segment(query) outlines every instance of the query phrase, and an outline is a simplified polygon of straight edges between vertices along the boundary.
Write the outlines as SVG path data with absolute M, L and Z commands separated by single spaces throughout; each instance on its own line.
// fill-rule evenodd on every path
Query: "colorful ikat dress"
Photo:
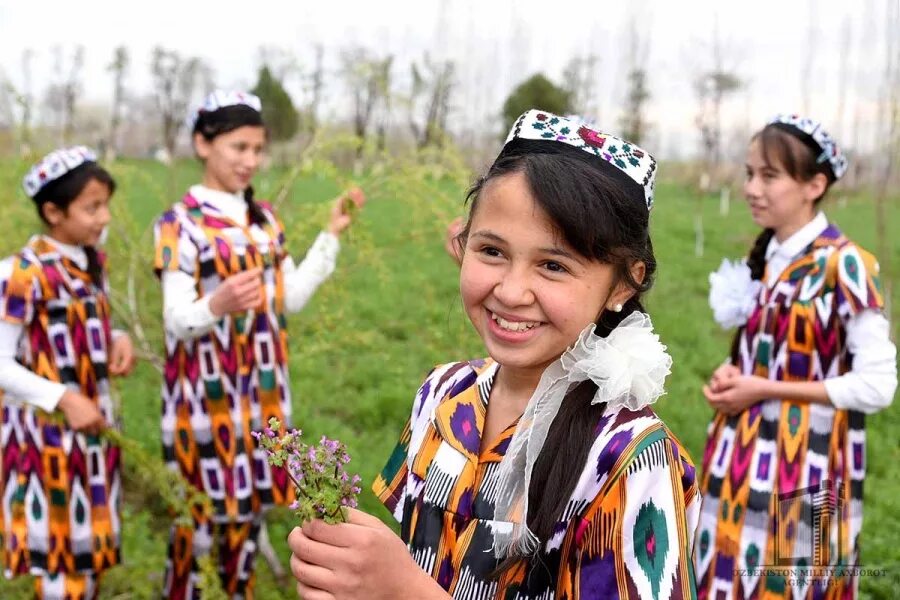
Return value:
M 491 577 L 499 563 L 492 551 L 492 528 L 512 524 L 493 521 L 497 489 L 497 472 L 517 426 L 513 424 L 481 452 L 481 439 L 489 396 L 499 365 L 490 360 L 454 363 L 435 368 L 418 391 L 410 419 L 396 449 L 372 488 L 401 524 L 401 535 L 417 563 L 457 600 L 553 600 L 641 598 L 657 600 L 696 597 L 690 550 L 700 505 L 694 466 L 682 447 L 649 407 L 633 412 L 623 408 L 603 415 L 595 427 L 596 436 L 585 465 L 573 466 L 583 472 L 550 541 L 535 560 L 518 562 L 497 581 Z
M 34 406 L 4 398 L 2 418 L 2 506 L 4 563 L 6 575 L 100 574 L 120 561 L 121 456 L 119 448 L 96 436 L 75 433 L 63 421 L 61 415 L 52 416 Z M 111 346 L 110 310 L 106 277 L 100 287 L 94 286 L 90 274 L 60 253 L 50 238 L 37 235 L 13 258 L 11 275 L 0 282 L 0 319 L 25 328 L 17 360 L 37 375 L 63 384 L 95 401 L 107 422 L 116 427 L 108 376 L 108 352 Z M 101 267 L 106 257 L 98 253 Z
M 863 413 L 819 404 L 772 399 L 757 404 L 734 418 L 717 413 L 709 427 L 701 483 L 704 498 L 695 552 L 700 597 L 720 600 L 854 598 L 858 587 L 857 577 L 823 570 L 808 577 L 786 577 L 787 567 L 834 566 L 858 566 L 865 463 L 865 430 Z M 772 286 L 761 291 L 759 301 L 739 337 L 739 364 L 740 372 L 782 381 L 819 381 L 847 373 L 852 360 L 845 347 L 845 321 L 863 309 L 881 309 L 883 304 L 875 259 L 846 238 L 834 225 L 829 225 L 785 270 Z
M 263 224 L 251 223 L 245 227 L 232 221 L 211 204 L 200 202 L 189 194 L 158 219 L 155 272 L 179 270 L 195 278 L 199 297 L 210 295 L 228 276 L 257 267 L 261 267 L 262 309 L 222 317 L 209 332 L 186 341 L 166 332 L 164 383 L 162 387 L 162 435 L 165 460 L 214 502 L 214 522 L 249 522 L 267 508 L 288 502 L 288 477 L 283 469 L 271 469 L 250 434 L 275 417 L 289 425 L 291 408 L 284 309 L 284 283 L 280 263 L 286 256 L 283 228 L 268 205 L 259 203 L 268 220 Z

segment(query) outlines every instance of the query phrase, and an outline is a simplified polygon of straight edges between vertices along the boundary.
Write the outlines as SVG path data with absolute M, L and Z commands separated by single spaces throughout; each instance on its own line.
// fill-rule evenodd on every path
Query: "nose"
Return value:
M 745 198 L 750 199 L 758 197 L 761 195 L 761 189 L 762 187 L 759 176 L 751 175 L 746 178 L 743 185 L 743 191 Z
M 244 159 L 243 161 L 245 168 L 249 169 L 254 172 L 256 171 L 260 164 L 262 159 L 262 153 L 254 149 L 248 149 L 244 154 Z
M 101 224 L 105 227 L 110 222 L 111 218 L 111 212 L 108 206 L 103 206 L 99 211 L 98 217 Z
M 526 268 L 514 267 L 507 270 L 501 279 L 494 288 L 493 294 L 504 307 L 511 308 L 529 305 L 535 302 L 535 297 L 531 278 Z

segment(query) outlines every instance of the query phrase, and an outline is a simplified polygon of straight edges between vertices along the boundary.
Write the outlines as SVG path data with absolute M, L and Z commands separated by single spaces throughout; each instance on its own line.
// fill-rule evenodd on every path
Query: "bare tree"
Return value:
M 283 83 L 290 77 L 300 73 L 300 64 L 295 54 L 287 49 L 275 46 L 261 46 L 258 50 L 258 62 L 260 67 L 267 67 L 275 79 Z
M 45 104 L 51 113 L 59 131 L 59 144 L 64 145 L 71 143 L 73 137 L 76 105 L 82 90 L 81 81 L 81 73 L 84 63 L 84 47 L 79 45 L 73 50 L 71 58 L 67 67 L 66 61 L 62 47 L 57 45 L 53 47 L 55 81 L 48 86 L 45 95 Z
M 630 22 L 628 34 L 629 39 L 628 44 L 626 75 L 628 89 L 625 100 L 625 108 L 620 121 L 623 136 L 637 144 L 642 143 L 648 131 L 649 125 L 644 114 L 646 103 L 651 98 L 647 82 L 647 64 L 649 53 L 649 36 L 642 37 L 638 25 L 637 20 L 634 16 Z
M 19 152 L 22 157 L 30 154 L 31 144 L 31 123 L 34 100 L 31 89 L 31 66 L 35 51 L 30 48 L 23 50 L 21 58 L 22 85 L 19 89 L 5 73 L 0 72 L 0 121 L 15 132 L 18 139 Z
M 717 16 L 714 22 L 712 42 L 709 48 L 709 63 L 694 80 L 694 90 L 698 100 L 698 111 L 695 121 L 700 134 L 706 174 L 711 178 L 717 176 L 722 157 L 722 137 L 721 114 L 724 101 L 742 87 L 742 81 L 735 71 L 733 66 L 726 64 L 726 51 L 719 34 L 718 21 Z
M 114 82 L 109 135 L 106 146 L 106 161 L 115 160 L 119 150 L 119 142 L 118 137 L 122 116 L 123 107 L 126 99 L 125 90 L 125 78 L 129 69 L 130 61 L 128 50 L 125 46 L 120 46 L 115 49 L 113 61 L 108 65 L 107 70 L 112 73 Z
M 32 69 L 32 63 L 34 56 L 34 51 L 30 48 L 23 50 L 21 59 L 22 75 L 22 86 L 21 93 L 18 94 L 18 102 L 21 110 L 20 131 L 20 154 L 24 155 L 30 153 L 32 140 L 32 132 L 31 128 L 33 112 L 34 99 L 31 81 Z
M 722 158 L 722 108 L 726 99 L 742 88 L 743 83 L 726 57 L 729 52 L 723 44 L 719 34 L 718 15 L 715 14 L 713 23 L 711 43 L 702 55 L 707 56 L 709 61 L 694 79 L 694 89 L 698 102 L 698 111 L 694 120 L 700 135 L 703 160 L 703 169 L 700 179 L 700 193 L 696 196 L 694 224 L 695 228 L 695 256 L 702 256 L 704 251 L 703 198 L 710 191 L 719 186 L 720 166 Z
M 421 68 L 414 62 L 411 67 L 412 73 L 412 86 L 409 101 L 409 125 L 420 148 L 441 144 L 446 133 L 446 126 L 450 105 L 450 101 L 455 79 L 453 61 L 434 61 L 426 54 Z
M 153 52 L 153 56 L 151 68 L 154 84 L 156 103 L 162 123 L 163 144 L 170 157 L 174 155 L 177 139 L 195 91 L 199 87 L 210 87 L 211 73 L 207 66 L 197 57 L 183 58 L 177 51 L 156 47 Z
M 846 98 L 848 89 L 850 85 L 850 55 L 852 44 L 852 31 L 851 22 L 849 17 L 845 17 L 842 26 L 840 49 L 840 57 L 838 78 L 838 94 L 835 123 L 834 127 L 836 135 L 838 139 L 844 139 L 845 127 L 844 129 Z
M 569 93 L 572 107 L 578 113 L 586 117 L 597 118 L 597 101 L 598 83 L 602 79 L 596 75 L 599 68 L 600 60 L 598 56 L 592 54 L 585 56 L 576 56 L 567 63 L 563 73 L 563 79 L 566 83 L 566 89 Z
M 353 121 L 354 133 L 359 140 L 357 148 L 357 158 L 361 157 L 374 112 L 386 101 L 390 90 L 390 76 L 393 57 L 379 58 L 375 57 L 363 47 L 354 47 L 341 53 L 341 74 L 353 102 L 354 116 Z
M 884 116 L 880 123 L 887 134 L 884 140 L 882 171 L 878 180 L 875 196 L 875 219 L 877 252 L 884 275 L 882 279 L 885 283 L 884 295 L 887 313 L 891 311 L 891 273 L 887 207 L 890 188 L 895 175 L 895 164 L 900 157 L 900 41 L 897 36 L 900 31 L 900 7 L 895 0 L 886 0 L 885 29 L 885 66 L 881 107 L 879 113 Z
M 15 108 L 16 102 L 16 91 L 12 83 L 1 70 L 0 73 L 0 128 L 16 129 L 17 121 Z
M 309 93 L 310 100 L 305 111 L 307 124 L 305 128 L 314 135 L 318 128 L 318 115 L 324 91 L 324 47 L 320 44 L 316 44 L 314 51 L 314 56 L 313 69 L 309 76 L 307 88 Z
M 802 107 L 804 114 L 810 114 L 813 83 L 813 76 L 815 57 L 819 50 L 820 46 L 818 38 L 819 34 L 817 24 L 817 16 L 820 8 L 814 0 L 807 0 L 806 39 L 804 59 L 801 69 L 800 79 L 801 85 Z

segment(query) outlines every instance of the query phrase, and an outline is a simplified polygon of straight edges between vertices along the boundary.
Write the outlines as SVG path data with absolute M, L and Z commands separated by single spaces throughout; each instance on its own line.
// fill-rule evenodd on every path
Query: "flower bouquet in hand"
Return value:
M 303 524 L 317 518 L 333 524 L 347 521 L 347 508 L 355 508 L 360 490 L 359 484 L 361 480 L 358 475 L 349 475 L 344 468 L 351 459 L 343 443 L 323 436 L 317 445 L 306 444 L 301 439 L 302 432 L 296 429 L 290 430 L 279 436 L 282 427 L 280 421 L 273 417 L 263 431 L 252 434 L 266 452 L 269 465 L 284 468 L 295 485 L 295 500 L 290 506 Z

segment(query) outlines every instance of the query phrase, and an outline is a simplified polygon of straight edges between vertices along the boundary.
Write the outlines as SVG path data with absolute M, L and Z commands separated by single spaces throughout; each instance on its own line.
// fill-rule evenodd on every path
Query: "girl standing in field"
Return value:
M 490 357 L 437 366 L 422 384 L 397 448 L 373 488 L 401 524 L 400 538 L 374 517 L 352 509 L 349 524 L 332 525 L 316 520 L 292 531 L 292 569 L 304 600 L 407 598 L 505 599 L 692 598 L 695 593 L 690 547 L 700 503 L 690 458 L 649 406 L 660 396 L 672 363 L 642 307 L 639 297 L 650 288 L 656 266 L 648 231 L 656 162 L 640 148 L 572 121 L 533 109 L 518 118 L 491 170 L 470 191 L 471 206 L 462 236 L 460 287 L 463 304 Z
M 270 205 L 254 200 L 251 180 L 259 167 L 267 137 L 259 99 L 251 94 L 213 92 L 192 118 L 192 133 L 195 152 L 204 165 L 203 183 L 191 187 L 185 197 L 162 215 L 156 226 L 156 270 L 163 288 L 166 358 L 162 399 L 162 437 L 166 462 L 212 499 L 214 513 L 210 521 L 197 515 L 194 527 L 174 527 L 171 536 L 165 583 L 166 598 L 182 599 L 199 597 L 197 560 L 211 551 L 214 539 L 224 590 L 232 597 L 252 596 L 253 560 L 264 511 L 275 505 L 289 503 L 286 472 L 269 467 L 250 434 L 275 417 L 288 425 L 291 411 L 285 314 L 301 310 L 321 283 L 332 274 L 339 248 L 338 235 L 352 223 L 341 198 L 334 205 L 327 231 L 321 233 L 299 266 L 288 255 L 283 227 Z M 360 190 L 354 190 L 348 198 L 360 207 L 365 202 Z
M 96 248 L 110 219 L 109 203 L 116 184 L 90 149 L 80 146 L 53 151 L 36 164 L 25 177 L 22 186 L 35 203 L 47 232 L 32 237 L 20 252 L 0 262 L 0 389 L 3 393 L 2 440 L 2 469 L 3 549 L 6 577 L 34 574 L 37 598 L 87 600 L 96 597 L 99 576 L 119 562 L 121 481 L 119 449 L 98 436 L 102 430 L 117 423 L 110 395 L 110 375 L 127 375 L 133 367 L 133 347 L 126 333 L 112 330 L 105 255 Z M 50 416 L 58 409 L 63 419 Z
M 712 277 L 711 303 L 721 324 L 738 327 L 730 360 L 716 370 L 703 392 L 716 413 L 709 427 L 701 484 L 704 498 L 695 557 L 701 598 L 855 598 L 859 577 L 838 567 L 857 567 L 862 514 L 862 490 L 865 471 L 865 417 L 890 405 L 896 386 L 896 350 L 889 337 L 875 258 L 843 235 L 818 208 L 829 187 L 846 172 L 847 160 L 819 123 L 793 115 L 780 115 L 753 136 L 748 150 L 744 191 L 755 223 L 763 227 L 744 265 L 727 265 Z M 804 575 L 796 569 L 831 566 Z M 785 577 L 784 567 L 794 567 L 794 576 Z

